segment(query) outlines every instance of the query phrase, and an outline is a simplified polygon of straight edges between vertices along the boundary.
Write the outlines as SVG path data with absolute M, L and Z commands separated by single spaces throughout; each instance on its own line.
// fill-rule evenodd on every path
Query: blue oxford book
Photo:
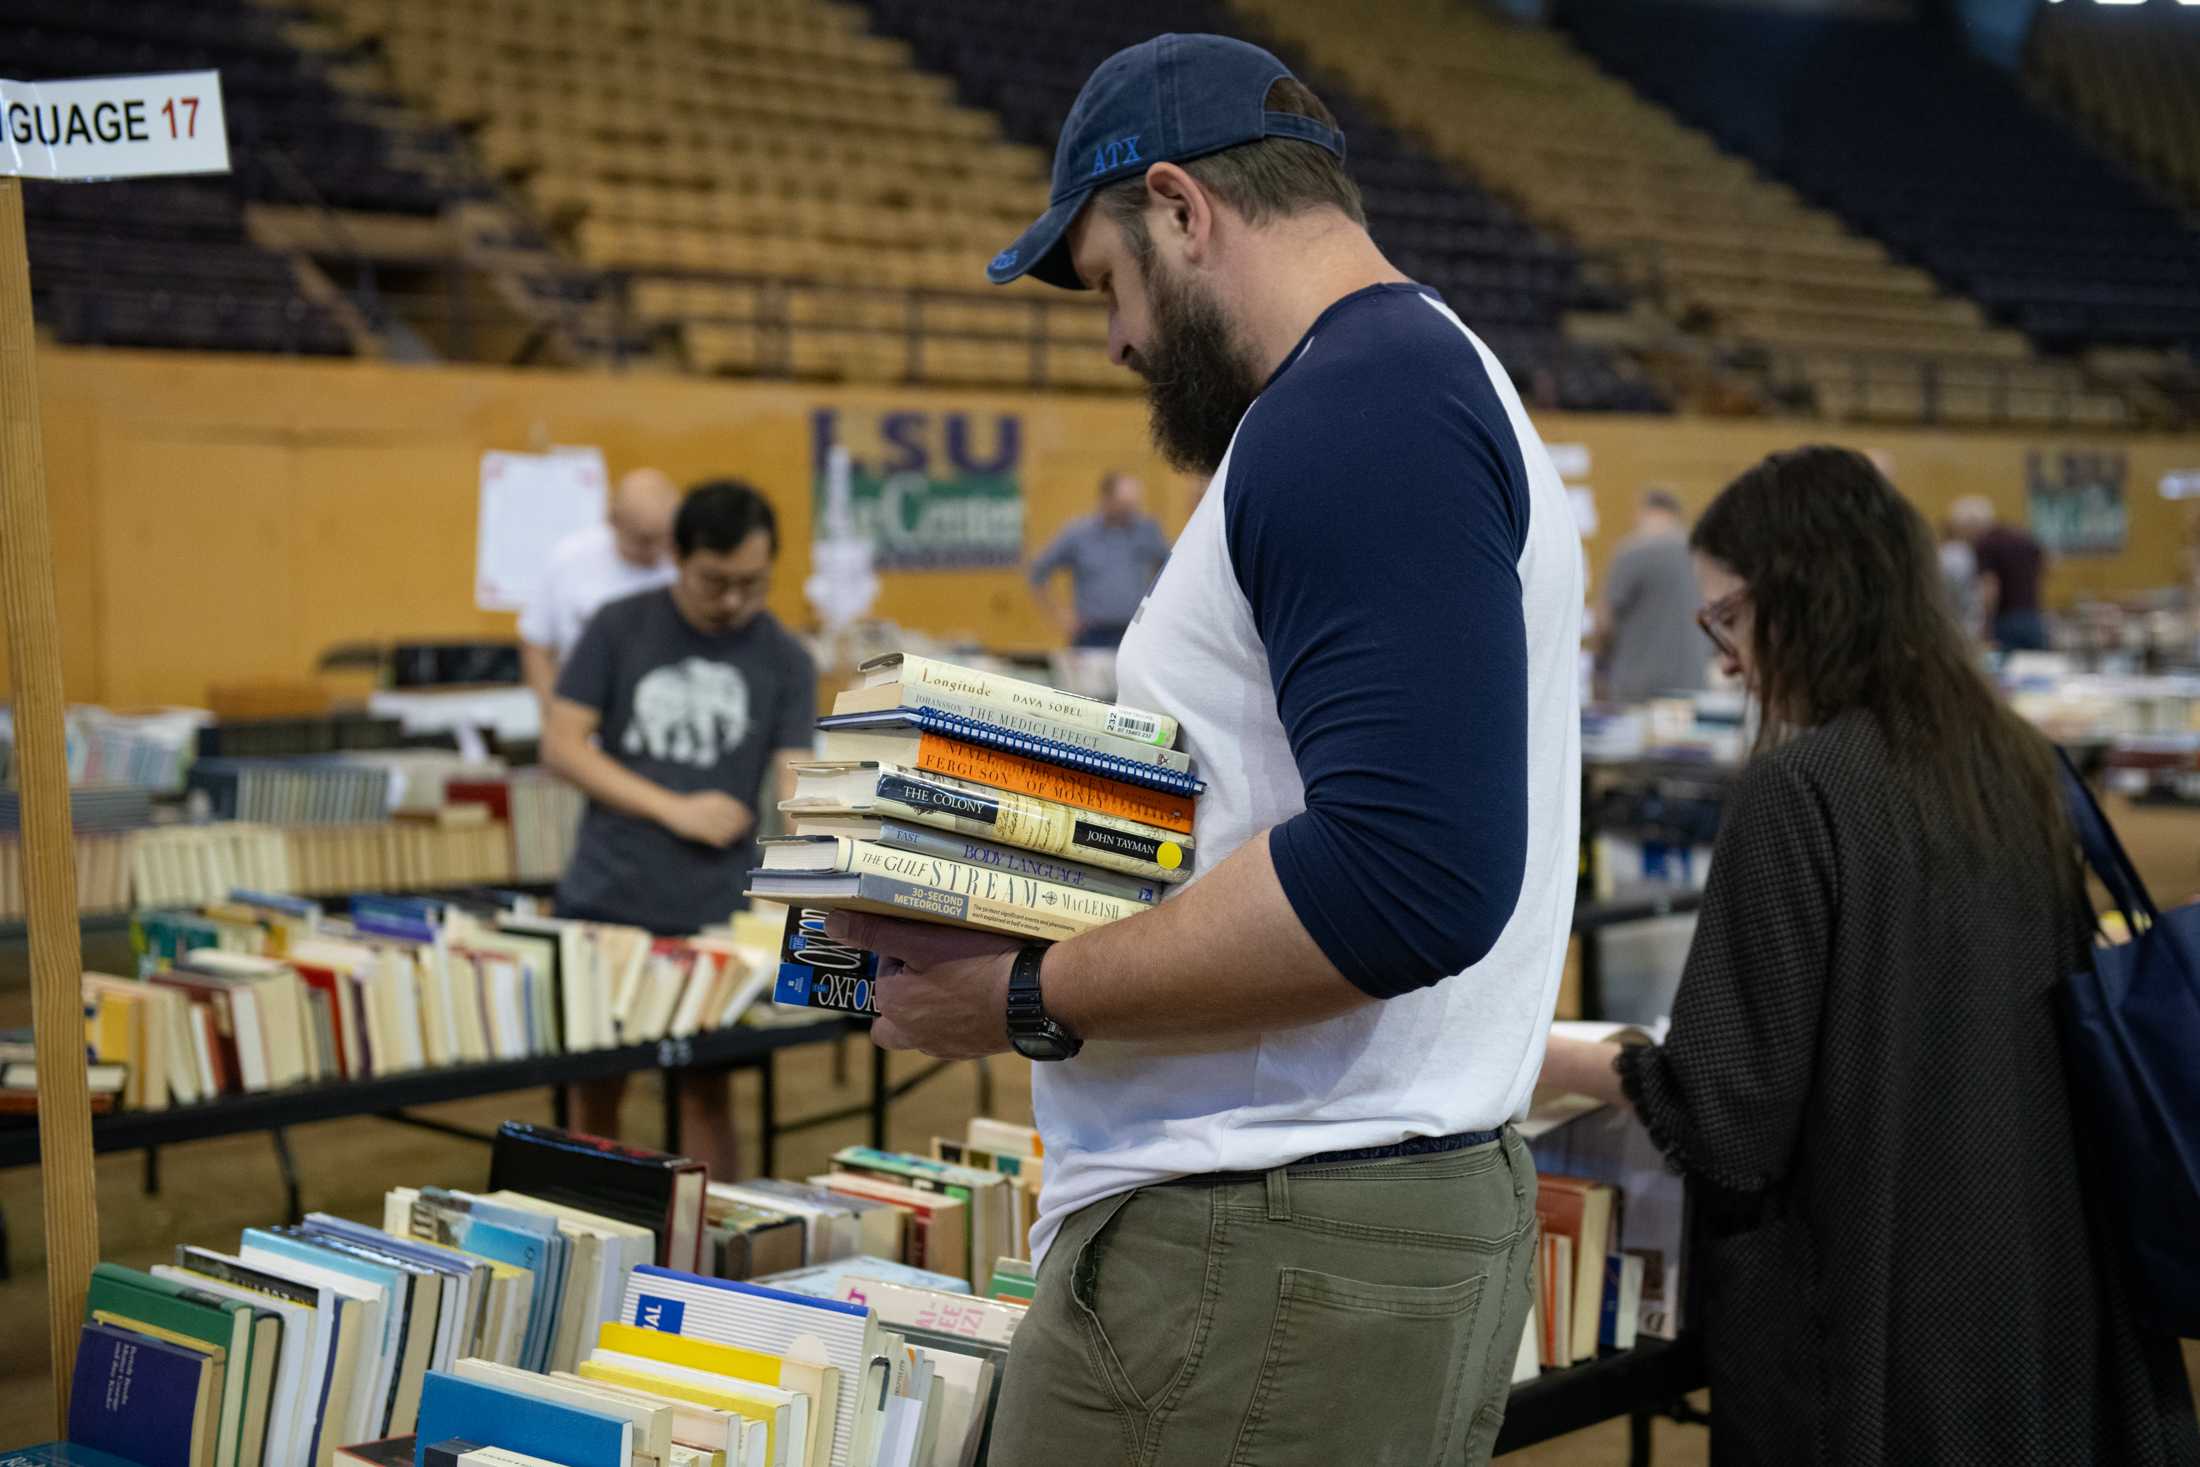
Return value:
M 72 1443 L 114 1453 L 142 1467 L 193 1467 L 195 1440 L 215 1430 L 215 1421 L 201 1419 L 209 1357 L 156 1338 L 94 1321 L 81 1327 L 69 1409 L 68 1434 Z
M 415 1467 L 426 1467 L 428 1447 L 454 1439 L 530 1454 L 571 1467 L 629 1467 L 634 1429 L 629 1421 L 437 1372 L 430 1372 L 424 1386 L 416 1435 Z

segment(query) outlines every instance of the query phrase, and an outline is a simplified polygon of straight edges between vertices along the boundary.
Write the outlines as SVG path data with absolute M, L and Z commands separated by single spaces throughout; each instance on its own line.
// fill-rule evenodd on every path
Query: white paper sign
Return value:
M 1563 480 L 1571 481 L 1586 477 L 1591 471 L 1591 452 L 1587 444 L 1573 443 L 1547 443 L 1546 450 L 1554 467 Z
M 545 455 L 489 451 L 482 456 L 477 551 L 477 605 L 483 610 L 514 611 L 522 609 L 544 573 L 551 552 L 564 536 L 602 521 L 608 504 L 603 456 L 595 449 L 563 449 Z
M 228 173 L 229 159 L 219 73 L 203 71 L 42 83 L 0 80 L 0 174 L 59 180 L 93 180 L 156 175 Z
M 1596 537 L 1599 529 L 1599 518 L 1593 488 L 1581 485 L 1568 485 L 1567 493 L 1579 536 L 1584 539 Z

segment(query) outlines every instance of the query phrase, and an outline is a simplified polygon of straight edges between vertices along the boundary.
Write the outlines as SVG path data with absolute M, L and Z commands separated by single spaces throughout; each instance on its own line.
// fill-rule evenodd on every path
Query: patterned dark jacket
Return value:
M 2200 1433 L 2176 1342 L 2141 1334 L 2130 1317 L 2126 1281 L 2097 1219 L 2058 1044 L 2051 990 L 2083 957 L 2088 917 L 2073 910 L 2036 849 L 1978 849 L 1959 838 L 1951 802 L 1903 775 L 1872 719 L 1851 713 L 1755 761 L 1733 788 L 1666 1045 L 1628 1050 L 1618 1065 L 1637 1110 L 1699 1199 L 1698 1308 L 1712 1383 L 1713 1463 L 2040 1467 L 2200 1465 Z

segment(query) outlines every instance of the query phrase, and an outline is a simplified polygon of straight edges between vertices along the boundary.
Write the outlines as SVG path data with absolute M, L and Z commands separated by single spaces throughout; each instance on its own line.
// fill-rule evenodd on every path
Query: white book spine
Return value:
M 1163 748 L 1174 747 L 1179 729 L 1176 720 L 1167 716 L 1109 704 L 1026 681 L 968 669 L 922 657 L 903 656 L 899 675 L 905 690 L 920 689 L 967 697 L 983 703 L 1019 709 L 1062 723 Z

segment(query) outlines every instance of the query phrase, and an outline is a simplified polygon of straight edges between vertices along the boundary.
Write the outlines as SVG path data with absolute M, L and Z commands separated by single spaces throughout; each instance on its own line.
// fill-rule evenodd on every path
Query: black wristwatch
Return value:
M 1040 987 L 1040 969 L 1050 943 L 1027 943 L 1015 956 L 1007 998 L 1007 1028 L 1014 1049 L 1023 1056 L 1036 1061 L 1057 1061 L 1075 1056 L 1083 1046 L 1080 1037 L 1046 1013 Z

